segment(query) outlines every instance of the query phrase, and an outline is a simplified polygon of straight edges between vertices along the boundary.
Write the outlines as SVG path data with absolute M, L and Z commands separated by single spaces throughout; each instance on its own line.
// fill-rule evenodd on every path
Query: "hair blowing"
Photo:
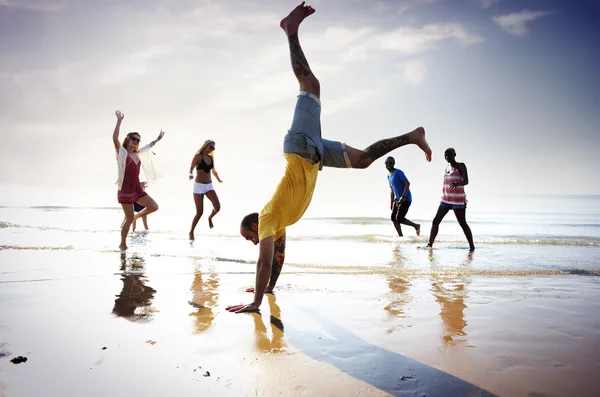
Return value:
M 258 225 L 258 220 L 259 214 L 256 212 L 249 214 L 244 217 L 241 223 L 241 227 L 245 229 L 252 229 L 252 225 L 253 223 L 257 223 Z

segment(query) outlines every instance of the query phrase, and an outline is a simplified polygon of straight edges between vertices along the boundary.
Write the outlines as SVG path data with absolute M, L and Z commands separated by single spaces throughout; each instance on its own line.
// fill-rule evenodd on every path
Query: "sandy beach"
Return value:
M 253 285 L 253 265 L 171 255 L 131 254 L 123 260 L 118 253 L 39 248 L 41 249 L 1 249 L 0 320 L 0 393 L 4 396 L 127 396 L 131 395 L 300 396 L 492 396 L 596 396 L 600 390 L 600 342 L 600 279 L 594 275 L 570 274 L 504 274 L 469 272 L 473 259 L 463 250 L 456 255 L 465 259 L 443 268 L 435 251 L 416 250 L 425 260 L 426 272 L 397 265 L 386 270 L 352 268 L 324 269 L 286 265 L 276 295 L 268 295 L 259 314 L 232 314 L 225 311 L 227 305 L 250 300 L 244 288 Z M 28 357 L 26 362 L 14 365 L 10 360 L 18 356 Z

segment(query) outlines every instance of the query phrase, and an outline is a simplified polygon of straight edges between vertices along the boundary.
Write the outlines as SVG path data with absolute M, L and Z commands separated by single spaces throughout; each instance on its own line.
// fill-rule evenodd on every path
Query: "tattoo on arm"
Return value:
M 369 158 L 373 161 L 379 158 L 393 150 L 397 148 L 405 145 L 409 143 L 409 133 L 393 138 L 381 140 L 371 145 L 365 149 L 363 154 L 360 156 L 359 161 L 362 161 Z
M 311 72 L 308 62 L 299 43 L 297 33 L 288 37 L 290 51 L 290 55 L 292 68 L 296 76 L 310 76 Z
M 285 250 L 286 238 L 285 233 L 281 238 L 275 241 L 274 246 L 274 253 L 271 271 L 271 277 L 269 282 L 268 287 L 271 291 L 275 287 L 276 283 L 281 272 L 284 261 Z

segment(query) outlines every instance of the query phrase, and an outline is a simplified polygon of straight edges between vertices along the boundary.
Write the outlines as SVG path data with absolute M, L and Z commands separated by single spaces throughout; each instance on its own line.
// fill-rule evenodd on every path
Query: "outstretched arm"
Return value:
M 260 241 L 259 246 L 259 258 L 257 262 L 257 267 L 255 287 L 254 300 L 252 303 L 244 305 L 233 305 L 226 308 L 228 311 L 238 313 L 253 311 L 258 311 L 263 299 L 265 291 L 271 275 L 271 268 L 274 252 L 274 236 L 270 236 Z
M 115 114 L 117 118 L 117 122 L 115 128 L 113 132 L 113 141 L 115 149 L 118 151 L 120 147 L 119 136 L 121 123 L 124 117 L 124 115 L 120 110 L 116 110 Z
M 217 172 L 215 167 L 214 164 L 214 159 L 212 159 L 213 163 L 213 166 L 212 173 L 215 177 L 219 183 L 220 183 L 224 182 L 219 178 L 218 172 Z
M 273 290 L 276 285 L 279 276 L 284 262 L 285 256 L 286 235 L 284 232 L 283 236 L 274 242 L 274 254 L 272 262 L 270 281 L 266 288 L 265 293 L 273 293 Z M 252 287 L 246 289 L 246 292 L 254 293 L 256 289 Z
M 150 147 L 153 147 L 156 143 L 162 139 L 165 133 L 162 129 L 161 130 L 158 137 L 153 141 L 152 140 L 149 144 Z

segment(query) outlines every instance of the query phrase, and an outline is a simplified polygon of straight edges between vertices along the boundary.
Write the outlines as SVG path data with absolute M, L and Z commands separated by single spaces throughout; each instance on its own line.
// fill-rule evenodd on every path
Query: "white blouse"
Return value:
M 152 158 L 153 152 L 150 150 L 153 145 L 149 144 L 145 146 L 137 153 L 141 163 L 141 168 L 143 169 L 147 182 L 151 183 L 155 182 L 161 177 L 156 167 Z M 115 184 L 118 186 L 118 190 L 121 190 L 123 183 L 128 152 L 121 144 L 117 153 L 116 154 L 118 169 L 118 178 Z

